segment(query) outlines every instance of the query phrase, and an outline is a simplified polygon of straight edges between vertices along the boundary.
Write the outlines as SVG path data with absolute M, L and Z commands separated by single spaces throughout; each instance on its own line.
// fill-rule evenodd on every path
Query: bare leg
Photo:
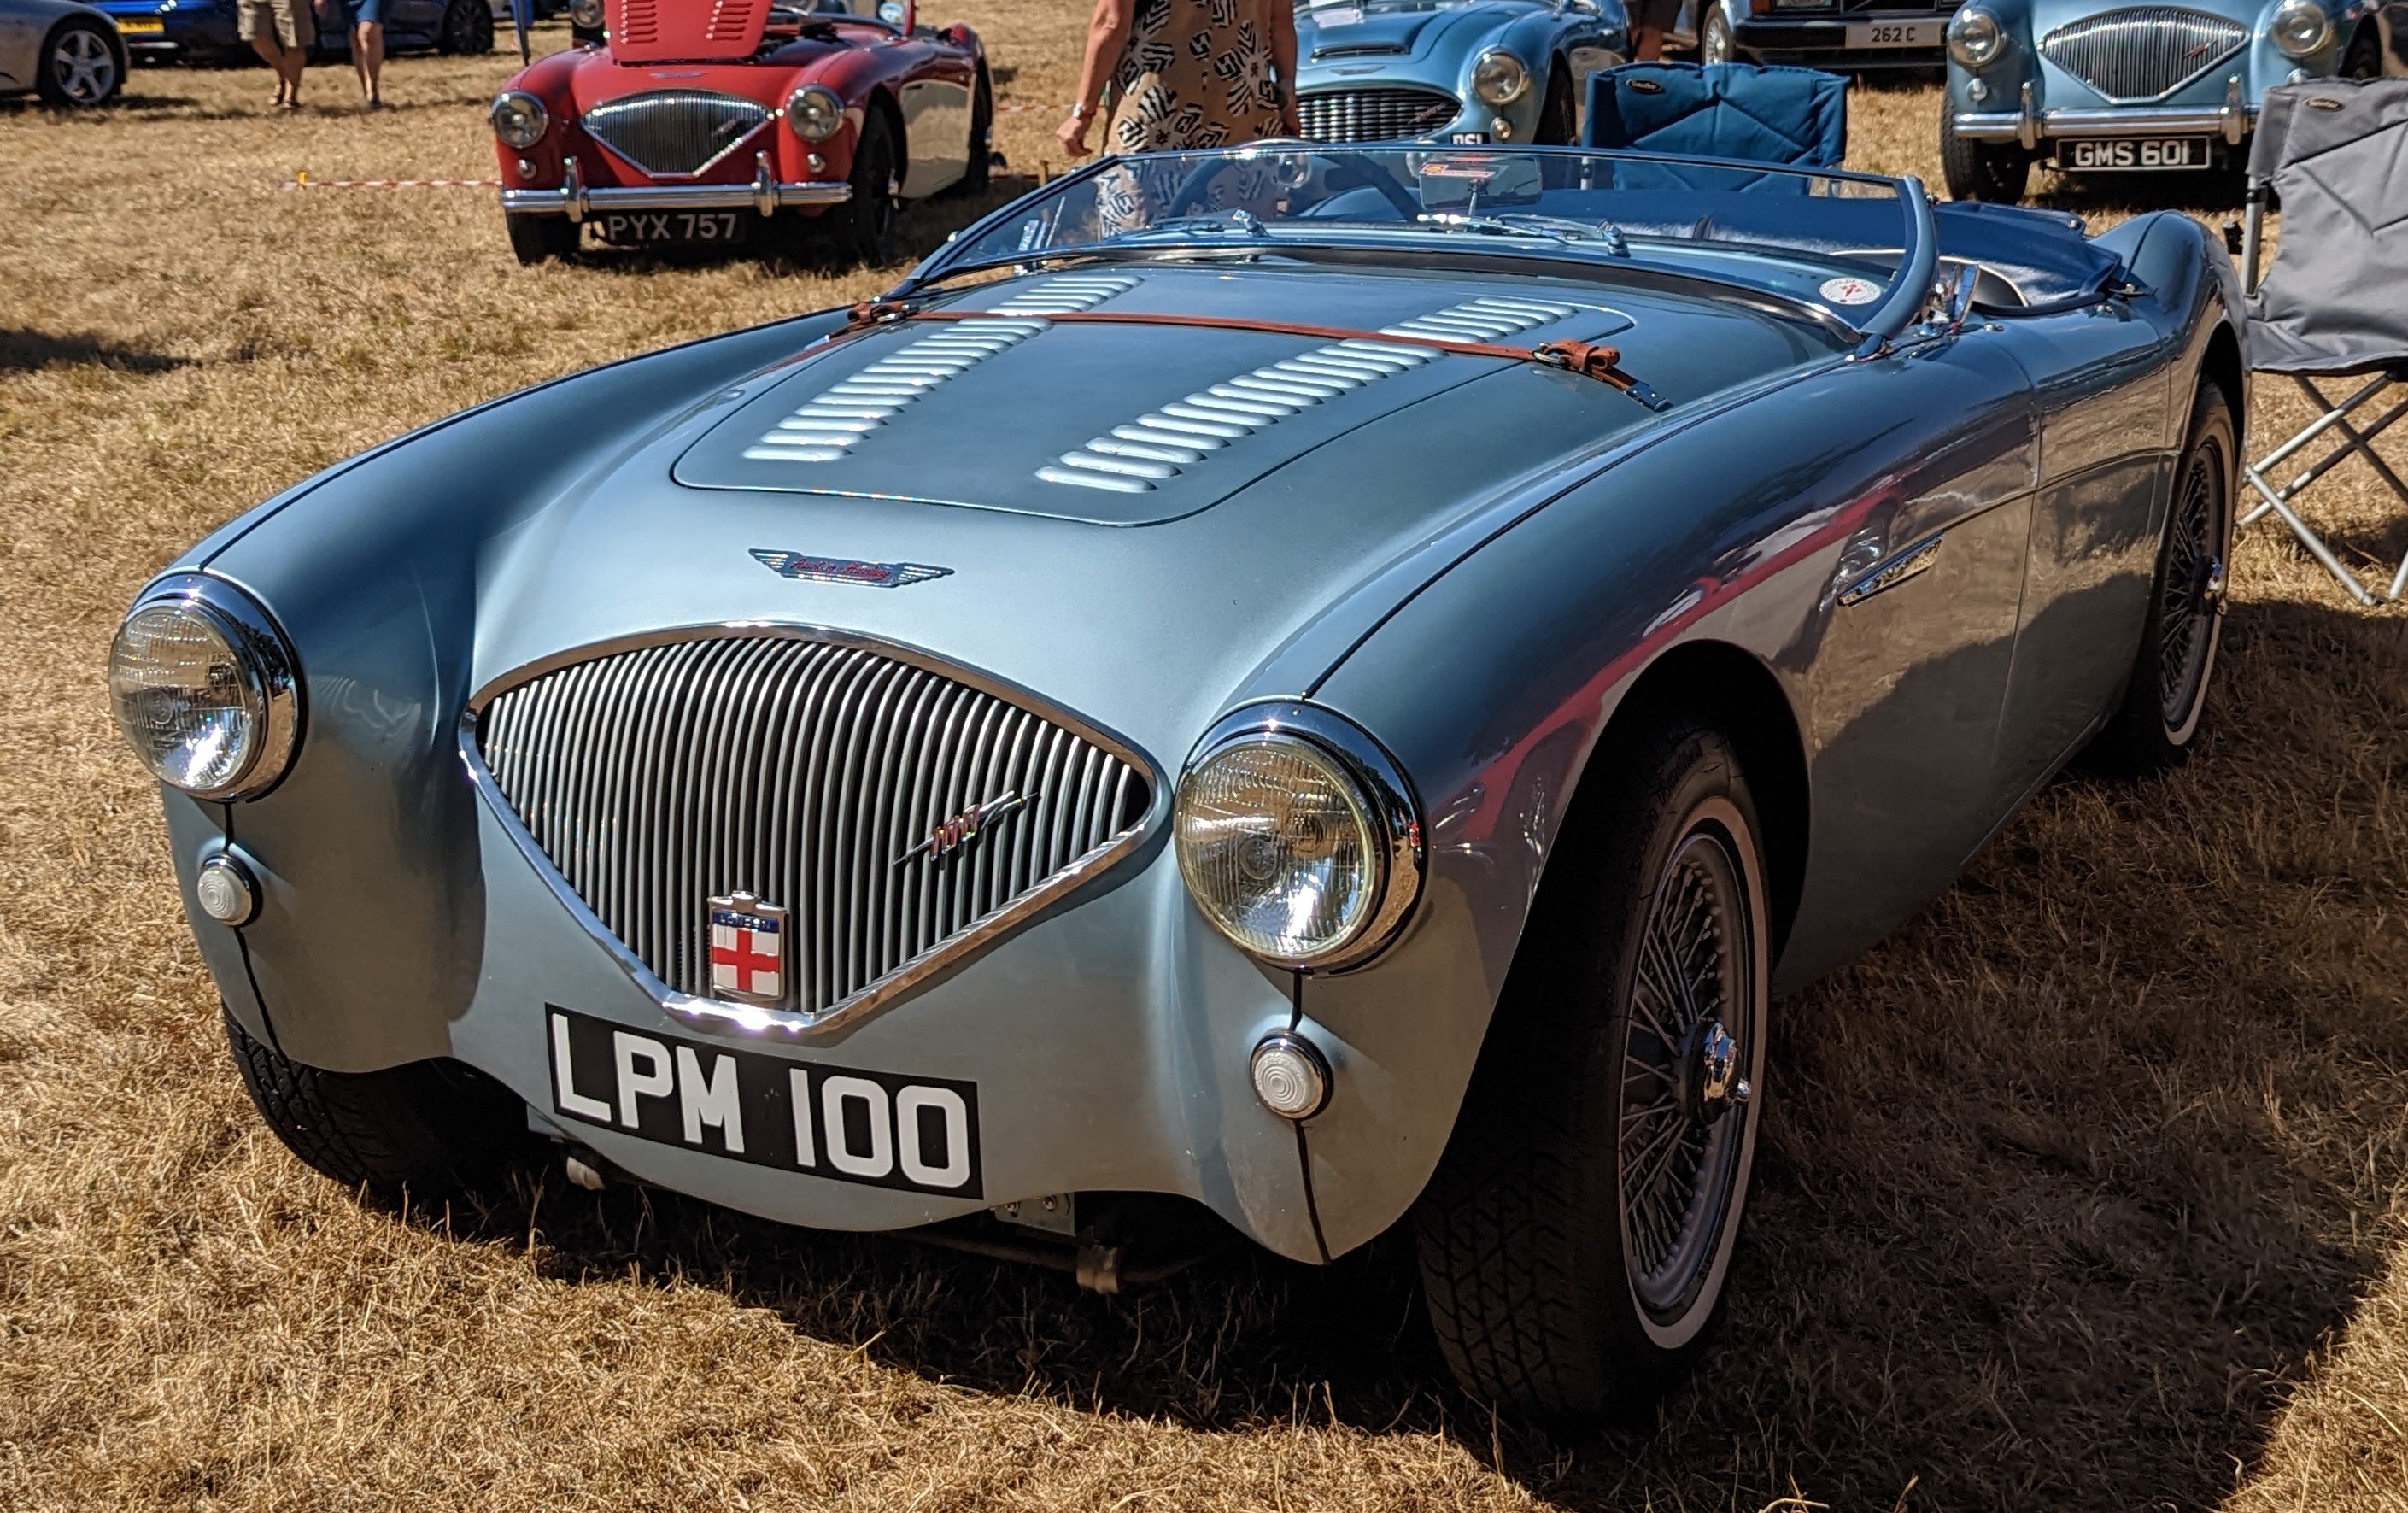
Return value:
M 307 59 L 307 50 L 298 46 L 283 50 L 278 71 L 283 79 L 286 97 L 291 106 L 297 108 L 302 76 Z
M 286 77 L 283 50 L 275 36 L 261 34 L 251 38 L 253 50 L 277 73 L 279 79 L 275 102 L 280 108 L 288 102 L 290 86 Z
M 380 22 L 366 22 L 355 27 L 351 50 L 355 68 L 359 75 L 365 100 L 372 107 L 380 106 L 380 68 L 384 51 L 384 31 Z
M 1662 56 L 1664 28 L 1641 24 L 1635 28 L 1635 61 L 1659 61 Z

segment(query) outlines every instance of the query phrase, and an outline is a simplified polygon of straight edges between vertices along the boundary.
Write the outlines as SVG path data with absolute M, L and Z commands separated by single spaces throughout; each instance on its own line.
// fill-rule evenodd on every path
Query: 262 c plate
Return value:
M 2119 171 L 2178 170 L 2208 167 L 2210 161 L 2209 142 L 2202 137 L 2072 141 L 2060 148 L 2064 167 L 2073 171 Z
M 549 1006 L 546 1011 L 553 1110 L 569 1121 L 615 1130 L 655 1142 L 839 1181 L 954 1197 L 982 1197 L 976 1084 L 841 1068 L 629 1030 L 586 1015 Z
M 1850 22 L 1845 27 L 1845 47 L 1851 50 L 1901 48 L 1941 48 L 1944 39 L 1944 22 L 1937 20 L 1918 21 Z
M 613 211 L 595 214 L 590 218 L 602 240 L 620 245 L 686 244 L 733 244 L 745 239 L 746 214 L 733 210 L 663 210 L 659 211 Z

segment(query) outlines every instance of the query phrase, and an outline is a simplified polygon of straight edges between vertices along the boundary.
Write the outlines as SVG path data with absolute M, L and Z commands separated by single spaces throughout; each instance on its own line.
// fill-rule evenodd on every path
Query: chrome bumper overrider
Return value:
M 786 208 L 838 206 L 851 199 L 851 187 L 847 182 L 780 181 L 774 178 L 764 157 L 750 184 L 671 185 L 590 188 L 584 185 L 573 160 L 561 186 L 552 189 L 505 189 L 500 195 L 504 209 L 509 212 L 564 214 L 576 223 L 597 211 L 638 209 L 753 209 L 766 217 Z
M 2258 108 L 2243 100 L 2237 77 L 2230 84 L 2222 106 L 2166 107 L 2148 108 L 2070 108 L 2035 110 L 2028 83 L 2024 88 L 2022 108 L 2014 112 L 1956 112 L 1952 122 L 1957 136 L 1978 140 L 2016 141 L 2028 149 L 2037 148 L 2042 140 L 2181 136 L 2220 136 L 2229 145 L 2239 146 L 2254 126 Z

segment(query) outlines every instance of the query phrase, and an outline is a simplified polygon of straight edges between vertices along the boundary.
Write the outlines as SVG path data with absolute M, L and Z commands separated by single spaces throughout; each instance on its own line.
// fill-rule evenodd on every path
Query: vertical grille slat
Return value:
M 789 635 L 716 635 L 606 654 L 545 672 L 494 698 L 478 719 L 479 748 L 495 786 L 533 842 L 598 919 L 672 991 L 709 998 L 707 899 L 744 890 L 791 909 L 789 1007 L 821 1016 L 962 941 L 973 929 L 1133 833 L 1152 803 L 1148 775 L 1074 729 L 939 670 L 872 650 Z M 985 826 L 974 842 L 939 861 L 925 853 L 895 864 L 946 822 L 1009 791 L 1025 801 Z
M 2143 6 L 2092 15 L 2052 31 L 2040 43 L 2039 50 L 2050 62 L 2113 102 L 2136 103 L 2161 98 L 2214 68 L 2236 53 L 2248 37 L 2247 28 L 2222 17 L 2171 6 Z
M 1394 86 L 1369 86 L 1300 94 L 1297 102 L 1302 136 L 1324 142 L 1354 143 L 1402 139 L 1426 136 L 1449 124 L 1461 111 L 1460 102 L 1452 95 L 1437 90 Z

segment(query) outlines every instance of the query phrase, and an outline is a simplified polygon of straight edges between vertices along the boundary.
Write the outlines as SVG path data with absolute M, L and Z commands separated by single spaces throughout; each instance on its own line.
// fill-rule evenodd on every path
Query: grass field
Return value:
M 315 1508 L 423 1502 L 480 1507 L 1933 1509 L 2408 1509 L 2408 613 L 2361 611 L 2266 529 L 2244 539 L 2211 731 L 2186 771 L 2141 788 L 2067 778 L 2044 791 L 1950 893 L 1874 953 L 1781 1009 L 1759 1186 L 1717 1343 L 1650 1432 L 1567 1446 L 1517 1431 L 1447 1390 L 1392 1258 L 1375 1254 L 1326 1273 L 1235 1259 L 1116 1301 L 1078 1294 L 1065 1278 L 877 1242 L 788 1232 L 656 1194 L 580 1192 L 541 1173 L 483 1211 L 402 1218 L 370 1208 L 298 1165 L 252 1117 L 218 1037 L 215 1002 L 174 902 L 155 800 L 108 723 L 100 673 L 113 621 L 145 576 L 207 529 L 324 464 L 466 404 L 608 357 L 874 292 L 896 274 L 636 264 L 519 269 L 485 193 L 285 188 L 291 179 L 491 174 L 482 105 L 509 66 L 503 58 L 394 62 L 381 116 L 351 110 L 349 79 L 313 72 L 303 114 L 275 117 L 263 70 L 138 70 L 121 108 L 75 119 L 0 105 L 0 819 L 13 884 L 0 899 L 0 1506 Z M 1081 17 L 1071 0 L 938 4 L 982 27 L 995 55 L 1011 172 L 1044 173 Z M 1855 161 L 1936 179 L 1933 87 L 1858 91 Z M 2408 537 L 2351 465 L 2315 512 L 2361 562 L 2398 558 Z M 940 202 L 906 223 L 915 253 L 979 207 Z M 2268 383 L 2257 425 L 2299 413 Z

